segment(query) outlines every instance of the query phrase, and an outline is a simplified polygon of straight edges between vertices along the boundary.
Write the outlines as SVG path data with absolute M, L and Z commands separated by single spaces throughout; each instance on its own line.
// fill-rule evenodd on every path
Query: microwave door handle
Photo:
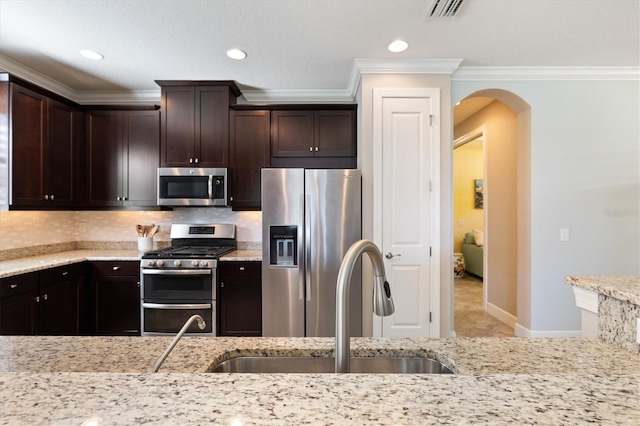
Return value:
M 209 200 L 213 199 L 213 180 L 214 176 L 213 175 L 209 175 L 208 178 L 208 198 Z
M 150 303 L 142 303 L 142 308 L 157 309 L 166 309 L 183 310 L 204 309 L 208 309 L 212 308 L 212 304 L 168 304 Z

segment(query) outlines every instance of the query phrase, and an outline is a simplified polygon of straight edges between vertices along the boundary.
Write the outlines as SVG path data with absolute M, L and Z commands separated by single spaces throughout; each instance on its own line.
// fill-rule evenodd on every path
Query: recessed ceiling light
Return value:
M 394 41 L 388 45 L 388 50 L 395 53 L 405 51 L 408 47 L 408 43 L 402 40 L 397 40 L 395 41 Z
M 248 56 L 247 55 L 243 50 L 237 49 L 231 49 L 226 52 L 226 53 L 228 57 L 233 59 L 240 60 L 244 59 Z
M 95 51 L 86 49 L 80 51 L 81 55 L 89 59 L 96 60 L 101 60 L 105 57 L 103 55 Z

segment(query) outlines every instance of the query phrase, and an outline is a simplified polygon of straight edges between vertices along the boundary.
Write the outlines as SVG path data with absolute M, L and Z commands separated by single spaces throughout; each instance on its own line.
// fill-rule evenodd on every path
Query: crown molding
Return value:
M 120 104 L 132 104 L 136 105 L 143 104 L 160 104 L 161 92 L 160 87 L 156 90 L 124 91 L 97 91 L 89 90 L 83 91 L 75 90 L 12 59 L 0 54 L 0 69 L 13 75 L 57 94 L 79 104 L 103 104 L 107 105 Z
M 481 80 L 494 81 L 498 80 L 507 81 L 535 80 L 539 81 L 586 80 L 616 80 L 635 81 L 640 80 L 640 67 L 460 67 L 463 59 L 379 59 L 355 58 L 346 89 L 330 90 L 242 90 L 242 94 L 248 103 L 354 103 L 359 85 L 363 74 L 450 74 L 453 81 L 476 81 Z M 69 99 L 79 104 L 104 104 L 108 105 L 119 104 L 160 104 L 160 87 L 156 90 L 109 91 L 75 90 L 8 57 L 0 54 L 0 69 Z
M 624 66 L 620 67 L 462 67 L 455 71 L 452 76 L 452 81 L 470 81 L 487 80 L 518 81 L 527 80 L 548 81 L 553 80 L 557 81 L 568 80 L 622 80 L 627 81 L 640 80 L 640 67 L 630 66 L 631 67 Z
M 348 90 L 241 90 L 242 94 L 248 103 L 287 103 L 291 104 L 300 103 L 354 103 L 354 95 Z

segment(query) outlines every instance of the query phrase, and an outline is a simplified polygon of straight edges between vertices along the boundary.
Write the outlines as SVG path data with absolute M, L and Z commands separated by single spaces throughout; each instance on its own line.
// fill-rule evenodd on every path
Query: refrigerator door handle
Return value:
M 304 287 L 306 279 L 306 274 L 308 269 L 306 262 L 301 261 L 305 258 L 306 246 L 307 243 L 305 238 L 304 246 L 299 240 L 297 257 L 298 259 L 298 267 L 301 268 L 298 277 L 298 300 L 304 301 Z M 302 235 L 302 236 L 306 235 L 305 224 L 306 226 L 305 207 L 305 196 L 303 192 L 300 196 L 300 226 L 302 229 L 302 231 L 298 231 L 298 236 Z
M 306 301 L 311 303 L 311 280 L 312 276 L 311 271 L 311 220 L 310 216 L 311 214 L 310 208 L 311 204 L 311 195 L 305 195 L 304 198 L 303 208 L 304 220 L 305 250 L 305 261 Z

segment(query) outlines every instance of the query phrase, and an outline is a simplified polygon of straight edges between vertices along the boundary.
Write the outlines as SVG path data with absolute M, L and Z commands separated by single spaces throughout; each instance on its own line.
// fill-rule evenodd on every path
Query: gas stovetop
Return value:
M 235 225 L 227 224 L 173 224 L 171 228 L 171 246 L 166 248 L 148 252 L 142 255 L 141 268 L 157 268 L 162 269 L 166 268 L 181 269 L 208 268 L 216 267 L 217 259 L 224 254 L 234 251 L 237 247 L 235 236 Z

